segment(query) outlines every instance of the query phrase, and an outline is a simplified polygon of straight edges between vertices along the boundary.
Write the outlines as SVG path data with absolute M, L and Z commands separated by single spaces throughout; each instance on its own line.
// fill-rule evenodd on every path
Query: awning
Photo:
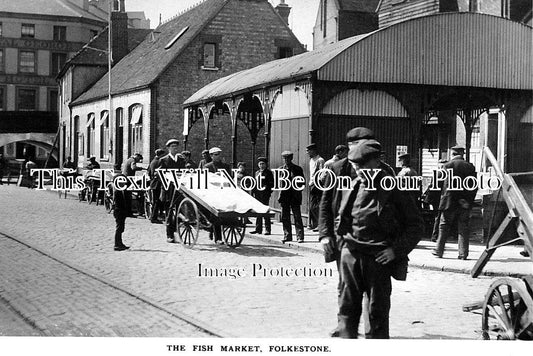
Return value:
M 199 90 L 184 102 L 184 106 L 192 106 L 223 99 L 312 76 L 318 81 L 332 82 L 398 84 L 430 85 L 522 90 L 533 90 L 533 67 L 531 58 L 533 30 L 530 26 L 504 18 L 483 14 L 465 13 L 445 13 L 417 18 L 392 25 L 364 35 L 352 37 L 310 52 L 274 61 L 218 79 Z
M 100 125 L 106 124 L 105 123 L 109 116 L 109 112 L 108 111 L 104 111 L 99 122 L 99 126 Z M 107 125 L 108 127 L 108 124 Z
M 89 114 L 87 122 L 86 127 L 90 127 L 93 123 L 95 118 L 95 114 L 94 113 L 90 113 L 92 114 Z
M 136 125 L 141 121 L 142 113 L 142 106 L 137 106 L 133 108 L 132 112 L 132 116 L 130 122 L 131 125 Z

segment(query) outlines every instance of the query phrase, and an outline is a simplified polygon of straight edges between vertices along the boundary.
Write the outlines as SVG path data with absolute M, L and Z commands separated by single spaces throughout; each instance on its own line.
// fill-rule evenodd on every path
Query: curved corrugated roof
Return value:
M 291 81 L 295 78 L 316 73 L 317 79 L 325 81 L 361 82 L 370 83 L 396 83 L 430 85 L 464 86 L 509 89 L 533 90 L 532 47 L 533 29 L 526 25 L 498 17 L 474 13 L 444 13 L 406 21 L 367 34 L 346 39 L 320 49 L 289 58 L 275 61 L 219 79 L 196 92 L 184 104 L 189 106 L 198 103 L 218 99 L 278 83 Z

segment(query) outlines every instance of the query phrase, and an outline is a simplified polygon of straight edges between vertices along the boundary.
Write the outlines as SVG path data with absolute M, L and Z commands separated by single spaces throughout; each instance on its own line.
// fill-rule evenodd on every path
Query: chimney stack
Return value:
M 280 0 L 280 4 L 275 7 L 277 8 L 275 8 L 286 24 L 289 25 L 289 16 L 291 9 L 291 7 L 286 4 L 285 1 L 286 0 Z
M 113 6 L 113 10 L 111 14 L 112 41 L 113 63 L 115 64 L 123 58 L 128 52 L 128 17 L 124 7 L 124 0 L 120 0 L 118 1 L 114 1 Z

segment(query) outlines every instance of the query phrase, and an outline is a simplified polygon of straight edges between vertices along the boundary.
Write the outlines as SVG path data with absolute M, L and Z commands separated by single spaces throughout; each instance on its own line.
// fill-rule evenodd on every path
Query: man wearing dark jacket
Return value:
M 171 139 L 167 141 L 166 146 L 169 150 L 169 154 L 160 159 L 160 164 L 158 168 L 163 169 L 185 169 L 185 162 L 183 158 L 181 158 L 178 151 L 179 147 L 179 141 L 176 139 Z M 166 211 L 168 212 L 171 204 L 179 204 L 179 201 L 172 201 L 175 189 L 174 184 L 170 184 L 169 189 L 161 189 L 161 202 L 166 206 Z M 166 225 L 167 243 L 175 243 L 174 234 L 176 230 L 176 221 L 172 214 L 167 214 Z
M 164 156 L 165 152 L 163 149 L 157 149 L 155 152 L 155 157 L 150 163 L 148 170 L 148 174 L 150 179 L 150 187 L 152 198 L 152 209 L 150 219 L 151 223 L 160 223 L 158 216 L 162 208 L 160 200 L 161 188 L 161 181 L 160 181 L 156 170 L 160 165 L 160 159 Z
M 294 189 L 291 185 L 290 189 L 281 190 L 279 196 L 278 201 L 282 207 L 281 215 L 282 225 L 283 223 L 284 237 L 282 242 L 292 241 L 292 229 L 290 216 L 291 210 L 294 216 L 294 220 L 297 238 L 298 243 L 304 242 L 304 236 L 303 223 L 301 214 L 302 192 Z M 292 163 L 293 153 L 289 151 L 282 151 L 282 157 L 285 163 L 285 164 L 279 168 L 288 171 L 288 179 L 292 182 L 295 177 L 304 177 L 303 170 L 301 167 Z
M 439 207 L 439 211 L 441 212 L 439 228 L 439 233 L 436 247 L 432 254 L 439 258 L 443 256 L 446 241 L 449 237 L 453 226 L 457 223 L 458 237 L 458 258 L 466 260 L 469 252 L 469 226 L 470 214 L 477 190 L 469 191 L 465 189 L 459 190 L 448 190 L 447 181 L 445 181 L 443 187 Z M 468 177 L 476 177 L 475 167 L 470 163 L 464 160 L 463 156 L 464 152 L 464 148 L 460 146 L 455 146 L 451 148 L 452 154 L 451 160 L 443 166 L 444 170 L 452 170 L 453 176 L 460 177 L 462 182 Z
M 398 190 L 386 191 L 381 188 L 379 181 L 388 175 L 385 170 L 380 170 L 374 182 L 376 190 L 369 190 L 370 183 L 362 172 L 362 169 L 379 169 L 380 163 L 381 145 L 376 140 L 365 140 L 350 148 L 348 158 L 355 166 L 358 177 L 352 181 L 353 189 L 343 191 L 339 211 L 340 221 L 336 233 L 343 237 L 344 244 L 341 252 L 340 265 L 342 284 L 339 307 L 339 336 L 345 338 L 357 338 L 359 321 L 362 313 L 362 302 L 364 292 L 369 296 L 368 312 L 370 324 L 365 338 L 389 339 L 389 321 L 390 297 L 392 289 L 391 276 L 400 280 L 405 280 L 407 271 L 407 256 L 423 236 L 423 221 L 417 208 L 409 194 Z
M 268 206 L 274 184 L 274 179 L 272 171 L 267 167 L 267 161 L 266 157 L 258 157 L 258 164 L 259 170 L 257 170 L 255 174 L 255 178 L 257 182 L 262 178 L 262 186 L 265 188 L 262 190 L 257 189 L 257 187 L 252 191 L 252 195 L 259 201 L 263 204 Z M 256 227 L 254 231 L 251 231 L 251 234 L 261 234 L 263 226 L 263 217 L 257 217 L 256 222 Z M 264 218 L 265 222 L 265 235 L 271 235 L 271 221 L 269 215 Z

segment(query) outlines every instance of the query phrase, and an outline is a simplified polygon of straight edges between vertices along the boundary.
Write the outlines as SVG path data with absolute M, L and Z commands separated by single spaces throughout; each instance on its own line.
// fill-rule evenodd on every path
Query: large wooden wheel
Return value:
M 493 339 L 504 340 L 533 340 L 533 298 L 531 293 L 522 280 L 509 278 L 503 278 L 496 281 L 491 285 L 487 294 L 483 305 L 482 324 L 482 335 L 485 340 Z
M 246 225 L 244 222 L 244 220 L 239 218 L 234 221 L 235 222 L 227 223 L 222 226 L 222 233 L 225 244 L 229 247 L 233 248 L 237 247 L 241 244 L 245 234 Z
M 200 226 L 200 218 L 198 209 L 196 204 L 189 198 L 184 198 L 181 202 L 177 210 L 176 211 L 177 227 L 178 236 L 181 242 L 185 247 L 192 248 L 196 243 L 198 238 Z

